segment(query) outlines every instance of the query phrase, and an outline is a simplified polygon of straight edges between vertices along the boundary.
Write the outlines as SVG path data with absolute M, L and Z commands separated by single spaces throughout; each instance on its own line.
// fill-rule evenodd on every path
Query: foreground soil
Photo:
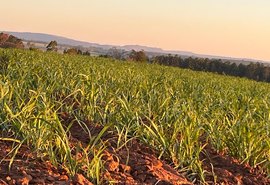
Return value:
M 179 185 L 202 184 L 198 181 L 191 182 L 182 174 L 178 173 L 174 168 L 164 161 L 158 159 L 155 151 L 136 140 L 131 140 L 126 146 L 116 150 L 114 135 L 108 133 L 107 137 L 109 144 L 104 153 L 103 161 L 104 159 L 105 169 L 102 175 L 102 184 L 117 184 L 138 185 L 142 184 L 149 185 L 153 184 L 162 185 Z M 8 141 L 0 141 L 0 160 L 2 160 L 0 167 L 0 185 L 6 185 L 49 184 L 63 185 L 66 184 L 75 184 L 82 185 L 93 184 L 82 174 L 76 174 L 75 177 L 70 177 L 65 170 L 54 166 L 49 161 L 42 161 L 25 145 L 21 147 L 9 171 L 9 166 L 10 158 L 6 157 L 12 146 L 12 142 Z M 206 176 L 206 183 L 211 184 L 236 185 L 236 184 L 255 185 L 270 185 L 270 179 L 265 176 L 259 168 L 255 169 L 247 165 L 242 164 L 230 157 L 218 153 L 213 150 L 210 145 L 206 145 L 204 154 L 201 155 Z M 87 134 L 75 123 L 71 128 L 71 141 L 84 143 L 88 143 Z M 96 125 L 92 125 L 88 122 L 87 124 L 92 133 L 98 133 L 101 128 Z M 63 116 L 63 121 L 68 121 L 69 118 Z
M 21 185 L 36 184 L 40 185 L 47 184 L 63 185 L 66 184 L 86 184 L 92 185 L 84 176 L 80 174 L 76 174 L 74 178 L 70 178 L 65 170 L 54 167 L 50 162 L 46 161 L 42 161 L 37 158 L 30 150 L 27 146 L 23 145 L 20 149 L 14 160 L 13 164 L 10 170 L 9 169 L 10 158 L 5 157 L 10 151 L 13 145 L 9 142 L 0 141 L 0 158 L 2 161 L 0 165 L 0 185 Z

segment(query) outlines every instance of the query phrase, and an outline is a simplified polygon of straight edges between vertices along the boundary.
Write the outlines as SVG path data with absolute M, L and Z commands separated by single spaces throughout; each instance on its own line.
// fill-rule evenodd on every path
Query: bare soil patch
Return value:
M 42 161 L 36 157 L 36 156 L 27 146 L 23 145 L 19 150 L 16 156 L 12 166 L 9 171 L 9 166 L 10 158 L 6 157 L 12 148 L 12 143 L 5 141 L 0 141 L 0 159 L 3 160 L 0 165 L 0 185 L 26 185 L 30 184 L 43 185 L 61 185 L 68 184 L 72 185 L 79 184 L 83 185 L 89 183 L 87 184 L 91 184 L 82 174 L 78 174 L 73 178 L 70 177 L 64 169 L 57 168 L 47 161 Z M 84 181 L 86 183 L 80 183 Z
M 207 171 L 206 180 L 209 184 L 219 184 L 234 185 L 238 184 L 249 185 L 269 185 L 270 183 L 270 178 L 267 178 L 267 175 L 263 173 L 262 169 L 259 168 L 259 167 L 255 169 L 251 167 L 247 164 L 242 164 L 237 160 L 229 156 L 219 153 L 218 153 L 209 145 L 207 145 L 205 149 L 205 154 L 200 155 L 203 160 L 204 158 L 203 164 L 203 168 Z
M 182 174 L 181 174 L 165 161 L 158 159 L 155 151 L 139 142 L 138 140 L 134 139 L 129 142 L 123 147 L 119 149 L 116 148 L 116 136 L 110 133 L 104 135 L 104 139 L 108 140 L 107 145 L 103 158 L 105 169 L 101 177 L 103 184 L 125 184 L 130 185 L 141 184 L 149 185 L 153 184 L 164 185 L 188 185 L 193 184 Z M 23 145 L 19 151 L 10 170 L 8 168 L 10 158 L 6 157 L 12 147 L 12 143 L 8 141 L 0 141 L 0 159 L 4 159 L 0 165 L 0 185 L 5 184 L 11 185 L 20 184 L 22 185 L 33 184 L 92 184 L 83 176 L 83 172 L 71 178 L 64 169 L 53 166 L 49 161 L 41 161 L 27 146 Z M 208 145 L 205 148 L 205 153 L 201 154 L 201 160 L 203 160 L 203 166 L 206 173 L 206 179 L 207 183 L 212 184 L 235 185 L 235 184 L 252 185 L 266 185 L 270 184 L 270 179 L 259 169 L 254 169 L 247 165 L 241 164 L 236 160 L 228 156 L 220 154 L 215 151 Z M 89 142 L 89 133 L 83 128 L 67 114 L 59 114 L 64 124 L 74 121 L 70 129 L 70 136 L 72 144 L 80 143 L 85 144 Z M 91 132 L 92 136 L 96 135 L 104 128 L 100 125 L 94 124 L 89 121 L 85 121 L 86 126 Z

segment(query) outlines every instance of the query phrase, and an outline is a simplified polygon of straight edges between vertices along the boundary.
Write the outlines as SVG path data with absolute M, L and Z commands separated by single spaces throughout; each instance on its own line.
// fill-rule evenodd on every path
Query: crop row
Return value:
M 72 175 L 81 170 L 90 178 L 100 183 L 100 175 L 102 168 L 102 152 L 106 147 L 106 142 L 101 139 L 104 132 L 112 132 L 117 134 L 117 148 L 122 147 L 132 139 L 135 138 L 159 152 L 159 158 L 170 161 L 175 168 L 185 172 L 192 181 L 196 178 L 203 182 L 204 176 L 200 154 L 204 152 L 205 146 L 209 145 L 219 152 L 222 152 L 254 167 L 259 165 L 270 174 L 270 108 L 270 84 L 256 82 L 244 79 L 179 69 L 151 64 L 140 64 L 96 57 L 74 56 L 16 50 L 0 50 L 0 115 L 0 129 L 13 134 L 14 148 L 10 154 L 14 156 L 19 147 L 24 143 L 28 144 L 42 158 L 48 158 L 56 165 L 62 164 Z M 98 136 L 93 136 L 88 129 L 90 141 L 86 147 L 80 146 L 71 146 L 69 138 L 69 127 L 64 126 L 61 117 L 61 113 L 69 113 L 82 127 L 86 124 L 85 120 L 97 125 L 102 125 L 103 129 Z M 92 158 L 85 157 L 83 161 L 76 159 L 73 155 L 73 151 L 79 151 Z

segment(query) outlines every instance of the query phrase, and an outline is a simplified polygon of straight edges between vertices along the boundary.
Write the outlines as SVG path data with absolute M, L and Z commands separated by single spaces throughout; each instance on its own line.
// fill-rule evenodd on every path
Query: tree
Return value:
M 123 56 L 124 52 L 122 50 L 115 48 L 117 47 L 113 47 L 109 49 L 107 55 L 113 57 L 111 58 L 118 59 L 119 60 L 123 58 Z
M 82 55 L 83 54 L 82 50 L 78 49 L 77 52 L 77 54 Z
M 57 52 L 58 48 L 57 47 L 58 45 L 56 41 L 54 40 L 55 41 L 51 41 L 46 47 L 48 52 L 49 51 L 53 51 Z
M 82 52 L 82 50 L 75 48 L 68 48 L 70 49 L 66 49 L 62 52 L 65 54 L 76 55 L 89 55 L 90 57 L 90 53 L 88 51 L 86 52 Z
M 0 44 L 1 44 L 7 41 L 9 37 L 9 35 L 4 33 L 0 33 Z
M 22 40 L 12 35 L 7 34 L 3 33 L 0 33 L 0 47 L 5 48 L 24 48 L 24 46 Z
M 83 55 L 90 56 L 91 55 L 89 51 L 86 51 L 82 53 Z
M 148 58 L 143 50 L 139 51 L 132 50 L 129 55 L 129 59 L 133 61 L 141 62 L 145 62 L 149 59 Z
M 28 49 L 32 51 L 42 51 L 36 47 L 35 44 L 29 41 L 28 41 L 26 45 L 27 45 Z
M 75 48 L 70 48 L 66 50 L 64 50 L 64 54 L 67 54 L 74 55 L 78 54 L 78 50 Z

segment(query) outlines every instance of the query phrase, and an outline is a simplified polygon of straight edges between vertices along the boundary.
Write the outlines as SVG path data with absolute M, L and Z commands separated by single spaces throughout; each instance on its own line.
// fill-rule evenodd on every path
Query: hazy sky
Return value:
M 196 53 L 249 58 L 261 59 L 270 61 L 270 0 L 2 0 L 0 10 L 0 30 L 37 32 L 54 34 L 91 42 L 122 45 L 127 44 L 138 44 L 176 50 L 192 51 Z

